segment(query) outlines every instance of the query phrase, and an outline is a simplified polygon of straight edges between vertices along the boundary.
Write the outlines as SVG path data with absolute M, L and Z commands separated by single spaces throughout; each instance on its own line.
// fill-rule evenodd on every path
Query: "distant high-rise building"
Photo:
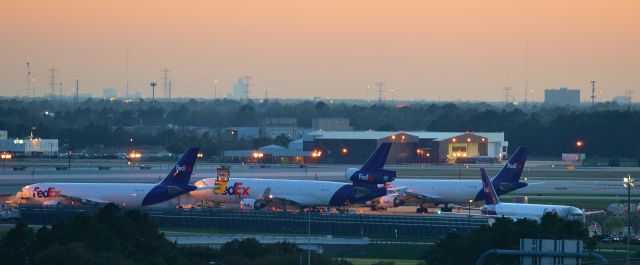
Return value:
M 238 79 L 236 83 L 234 85 L 232 95 L 231 95 L 233 99 L 240 100 L 247 100 L 249 94 L 247 81 L 245 77 L 243 77 Z
M 554 105 L 561 106 L 568 105 L 575 106 L 580 105 L 580 90 L 576 89 L 569 89 L 565 87 L 562 87 L 558 89 L 546 89 L 544 92 L 544 103 L 550 105 Z
M 108 99 L 117 98 L 117 90 L 114 88 L 107 88 L 103 90 L 103 97 L 104 99 Z

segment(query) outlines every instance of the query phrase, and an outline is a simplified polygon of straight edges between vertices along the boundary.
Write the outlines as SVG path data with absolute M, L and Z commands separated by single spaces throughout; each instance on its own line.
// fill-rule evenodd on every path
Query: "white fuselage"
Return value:
M 393 187 L 400 187 L 404 186 L 408 187 L 407 191 L 420 194 L 433 196 L 436 198 L 429 202 L 438 203 L 467 203 L 471 199 L 475 199 L 482 187 L 482 182 L 479 180 L 456 180 L 408 179 L 396 179 L 391 183 Z
M 194 190 L 188 194 L 193 198 L 210 202 L 226 204 L 239 204 L 241 200 L 247 198 L 259 200 L 264 198 L 265 193 L 270 187 L 270 194 L 276 198 L 281 198 L 292 201 L 304 206 L 317 207 L 328 206 L 335 193 L 347 183 L 307 180 L 262 179 L 240 178 L 231 178 L 223 192 L 215 193 L 213 189 Z M 196 182 L 195 187 L 214 186 L 216 178 L 207 178 Z
M 530 204 L 506 203 L 500 203 L 493 205 L 486 205 L 481 208 L 483 213 L 491 215 L 509 217 L 515 219 L 527 219 L 540 221 L 544 214 L 549 213 L 556 215 L 562 219 L 569 220 L 576 220 L 584 222 L 585 220 L 585 214 L 579 209 L 572 206 L 552 205 Z
M 24 187 L 16 194 L 16 198 L 22 203 L 31 204 L 46 204 L 50 205 L 79 203 L 76 199 L 86 199 L 88 204 L 92 202 L 109 203 L 114 203 L 123 206 L 137 207 L 142 205 L 142 201 L 152 188 L 158 184 L 128 183 L 36 183 Z

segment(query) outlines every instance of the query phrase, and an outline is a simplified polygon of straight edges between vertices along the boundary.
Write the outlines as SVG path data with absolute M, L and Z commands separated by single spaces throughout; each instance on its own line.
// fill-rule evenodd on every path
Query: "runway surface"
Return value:
M 626 196 L 626 190 L 622 185 L 622 177 L 626 176 L 627 172 L 636 172 L 639 168 L 580 168 L 570 171 L 562 167 L 534 166 L 527 168 L 523 175 L 531 185 L 510 195 L 545 195 L 582 197 L 601 196 L 615 197 L 620 196 Z M 92 182 L 103 183 L 114 182 L 137 183 L 153 183 L 165 177 L 169 169 L 169 163 L 153 165 L 151 169 L 145 170 L 119 165 L 114 165 L 108 170 L 97 170 L 97 167 L 90 166 L 72 165 L 72 171 L 58 170 L 45 167 L 22 171 L 16 171 L 8 170 L 0 172 L 0 193 L 4 194 L 17 192 L 22 186 L 39 182 Z M 234 165 L 231 169 L 231 177 L 260 178 L 302 179 L 347 182 L 344 175 L 345 169 L 350 166 L 340 165 L 321 165 L 302 168 L 296 165 L 278 166 L 263 168 L 252 165 Z M 398 166 L 389 168 L 398 170 L 398 178 L 436 179 L 440 178 L 457 179 L 459 174 L 461 179 L 476 179 L 480 181 L 479 174 L 473 174 L 481 166 L 471 165 L 463 168 L 454 166 Z M 197 165 L 190 182 L 206 178 L 215 177 L 215 169 L 217 165 Z M 489 174 L 495 174 L 502 165 L 495 165 L 490 167 Z M 550 173 L 559 177 L 546 177 L 545 173 Z M 570 174 L 580 174 L 574 177 Z

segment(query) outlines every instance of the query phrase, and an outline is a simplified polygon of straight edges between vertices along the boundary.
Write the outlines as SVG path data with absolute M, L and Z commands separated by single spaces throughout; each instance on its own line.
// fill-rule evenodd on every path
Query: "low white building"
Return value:
M 11 152 L 15 154 L 20 154 L 26 156 L 57 156 L 59 149 L 59 145 L 58 139 L 42 139 L 38 138 L 28 139 L 19 139 L 0 139 L 0 151 Z

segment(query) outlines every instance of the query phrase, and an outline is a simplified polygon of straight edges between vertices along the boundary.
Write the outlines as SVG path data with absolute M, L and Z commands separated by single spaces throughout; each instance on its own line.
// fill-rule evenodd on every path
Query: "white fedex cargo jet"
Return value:
M 485 205 L 480 208 L 484 215 L 506 217 L 514 219 L 528 219 L 540 222 L 542 218 L 545 214 L 550 213 L 566 220 L 574 220 L 583 222 L 586 222 L 585 215 L 580 209 L 572 206 L 554 205 L 532 204 L 504 203 L 500 202 L 495 190 L 488 177 L 485 168 L 480 168 L 483 186 L 482 190 L 485 195 Z
M 127 206 L 134 207 L 151 205 L 169 200 L 180 195 L 198 189 L 194 186 L 189 184 L 189 180 L 193 170 L 198 152 L 199 148 L 189 148 L 182 156 L 166 177 L 161 182 L 153 184 L 141 183 L 37 183 L 26 186 L 16 193 L 16 199 L 19 203 L 30 204 L 40 204 L 54 206 L 66 204 L 68 205 L 89 204 L 99 204 L 114 203 L 123 206 Z
M 440 179 L 406 179 L 398 178 L 392 184 L 392 186 L 401 186 L 406 187 L 406 192 L 400 197 L 404 201 L 417 203 L 421 206 L 415 210 L 418 213 L 425 213 L 429 210 L 422 205 L 426 203 L 440 204 L 444 204 L 443 212 L 452 210 L 446 205 L 450 203 L 459 204 L 466 204 L 470 200 L 477 201 L 481 201 L 486 197 L 482 191 L 482 182 L 479 180 L 462 180 Z M 528 153 L 528 147 L 520 147 L 516 151 L 504 166 L 492 180 L 493 185 L 497 187 L 498 195 L 502 195 L 507 193 L 527 186 L 527 182 L 520 182 L 520 178 L 525 164 Z
M 395 171 L 389 171 L 383 169 L 391 144 L 383 142 L 360 169 L 350 170 L 352 183 L 306 180 L 235 178 L 211 178 L 202 179 L 194 184 L 198 187 L 208 187 L 215 186 L 215 189 L 199 189 L 189 193 L 190 197 L 208 202 L 237 205 L 244 209 L 258 210 L 271 206 L 285 206 L 289 205 L 303 208 L 312 207 L 340 207 L 363 203 L 376 199 L 390 203 L 400 203 L 396 195 L 388 195 L 384 184 L 395 179 Z

